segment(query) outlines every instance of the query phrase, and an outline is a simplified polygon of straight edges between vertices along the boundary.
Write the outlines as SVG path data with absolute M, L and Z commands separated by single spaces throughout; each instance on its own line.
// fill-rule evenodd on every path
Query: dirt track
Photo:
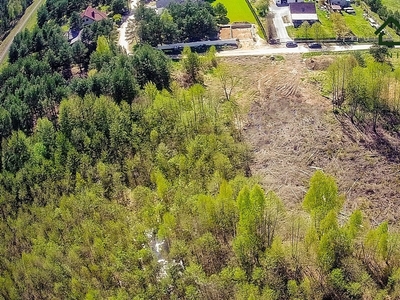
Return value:
M 393 223 L 400 219 L 400 168 L 395 156 L 389 157 L 377 144 L 375 136 L 358 130 L 346 118 L 338 117 L 332 113 L 330 101 L 320 95 L 318 73 L 310 69 L 325 68 L 329 63 L 329 58 L 323 57 L 314 59 L 312 63 L 298 55 L 287 55 L 283 61 L 271 61 L 268 57 L 230 58 L 224 59 L 237 74 L 241 74 L 243 89 L 236 89 L 236 96 L 243 105 L 248 107 L 247 117 L 244 127 L 244 135 L 246 140 L 252 147 L 253 158 L 250 164 L 252 175 L 258 176 L 265 190 L 275 190 L 284 201 L 289 209 L 299 207 L 307 188 L 310 177 L 316 169 L 322 169 L 336 178 L 341 192 L 346 196 L 344 215 L 348 214 L 355 209 L 360 208 L 368 215 L 374 224 L 386 219 Z M 386 135 L 381 136 L 395 148 L 400 149 L 398 140 Z

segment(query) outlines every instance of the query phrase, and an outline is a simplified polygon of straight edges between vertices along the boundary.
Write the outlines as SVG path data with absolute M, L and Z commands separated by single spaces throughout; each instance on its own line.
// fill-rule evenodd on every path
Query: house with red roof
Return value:
M 82 24 L 85 25 L 89 25 L 93 23 L 94 22 L 100 21 L 107 18 L 107 16 L 105 13 L 98 10 L 89 6 L 88 6 L 85 11 L 81 14 L 82 20 Z

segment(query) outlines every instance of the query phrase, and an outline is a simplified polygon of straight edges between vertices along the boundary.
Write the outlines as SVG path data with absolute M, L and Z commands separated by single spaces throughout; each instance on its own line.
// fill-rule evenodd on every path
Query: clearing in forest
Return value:
M 308 186 L 309 179 L 316 170 L 320 169 L 336 178 L 340 191 L 346 198 L 343 214 L 346 215 L 358 208 L 362 209 L 374 224 L 387 219 L 392 224 L 400 219 L 400 185 L 400 165 L 392 159 L 388 150 L 393 149 L 400 149 L 399 139 L 380 129 L 379 136 L 355 127 L 346 117 L 333 114 L 330 100 L 321 96 L 320 89 L 323 78 L 323 72 L 335 58 L 327 56 L 315 57 L 305 59 L 300 55 L 285 55 L 283 60 L 271 60 L 266 57 L 223 58 L 223 60 L 240 79 L 241 86 L 236 88 L 233 96 L 238 103 L 247 108 L 243 127 L 243 137 L 252 148 L 252 159 L 250 163 L 251 174 L 257 177 L 266 191 L 273 190 L 279 195 L 289 209 L 299 209 Z

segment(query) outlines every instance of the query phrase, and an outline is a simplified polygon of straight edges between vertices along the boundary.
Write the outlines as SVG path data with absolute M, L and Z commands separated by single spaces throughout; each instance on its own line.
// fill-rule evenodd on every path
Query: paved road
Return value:
M 274 17 L 273 22 L 276 29 L 277 34 L 277 38 L 283 43 L 285 43 L 292 40 L 289 36 L 287 32 L 286 27 L 283 21 L 283 17 L 286 16 L 289 20 L 290 18 L 289 14 L 290 16 L 289 6 L 278 7 L 275 3 L 276 2 L 270 3 L 270 8 L 269 6 L 270 11 L 274 14 Z
M 27 22 L 30 18 L 34 12 L 36 12 L 39 7 L 43 2 L 44 4 L 44 0 L 36 0 L 26 9 L 25 13 L 21 18 L 14 28 L 12 29 L 10 33 L 2 43 L 0 47 L 0 65 L 7 56 L 8 52 L 8 51 L 16 34 L 20 32 L 23 28 L 24 29 Z
M 331 51 L 334 52 L 343 51 L 347 51 L 368 50 L 372 45 L 371 44 L 359 45 L 339 46 L 333 45 L 329 46 L 325 46 L 321 49 L 310 49 L 305 46 L 300 44 L 298 48 L 286 48 L 284 43 L 279 46 L 265 46 L 254 49 L 244 49 L 246 50 L 239 49 L 223 51 L 217 53 L 217 57 L 242 56 L 255 56 L 272 55 L 285 54 L 296 53 L 319 52 Z

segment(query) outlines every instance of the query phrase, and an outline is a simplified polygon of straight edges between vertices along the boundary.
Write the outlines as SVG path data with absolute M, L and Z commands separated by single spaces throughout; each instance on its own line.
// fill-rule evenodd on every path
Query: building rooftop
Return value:
M 293 14 L 316 14 L 316 10 L 315 3 L 313 2 L 304 2 L 302 3 L 290 3 L 289 5 L 290 13 Z
M 88 6 L 84 12 L 81 15 L 82 18 L 86 17 L 95 21 L 99 21 L 107 18 L 107 15 L 105 13 L 100 11 L 96 9 L 91 7 L 92 6 Z

